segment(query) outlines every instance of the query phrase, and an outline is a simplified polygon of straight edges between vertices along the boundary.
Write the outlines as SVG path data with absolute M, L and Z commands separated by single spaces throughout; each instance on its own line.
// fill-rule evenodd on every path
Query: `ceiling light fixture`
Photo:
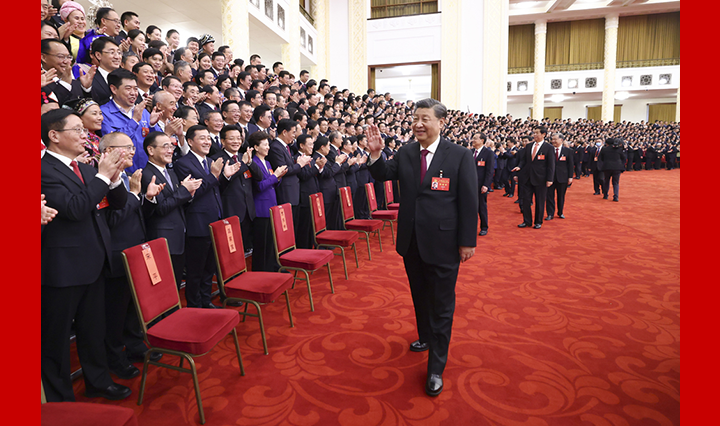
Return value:
M 614 97 L 618 100 L 624 100 L 628 99 L 631 95 L 627 92 L 617 92 Z
M 550 101 L 554 103 L 559 103 L 563 102 L 566 98 L 564 95 L 560 94 L 555 94 L 550 97 Z

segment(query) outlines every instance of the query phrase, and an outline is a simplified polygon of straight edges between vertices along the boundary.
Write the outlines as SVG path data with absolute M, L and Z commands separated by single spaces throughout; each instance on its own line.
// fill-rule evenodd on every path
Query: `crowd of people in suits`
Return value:
M 211 290 L 215 264 L 208 224 L 230 216 L 239 216 L 246 255 L 252 257 L 252 270 L 278 271 L 268 209 L 274 205 L 291 204 L 297 248 L 315 247 L 308 195 L 322 192 L 328 230 L 344 229 L 338 188 L 350 187 L 356 219 L 371 218 L 364 184 L 373 183 L 378 205 L 385 204 L 384 181 L 373 179 L 369 169 L 368 126 L 377 126 L 384 147 L 379 154 L 384 161 L 393 159 L 403 145 L 416 139 L 412 131 L 414 102 L 394 102 L 390 93 L 355 94 L 311 77 L 305 69 L 297 77 L 276 61 L 269 70 L 255 54 L 246 62 L 225 46 L 216 47 L 213 36 L 190 37 L 182 47 L 177 30 L 165 32 L 151 24 L 143 33 L 136 13 L 99 7 L 91 17 L 77 2 L 41 0 L 41 36 L 42 344 L 42 378 L 48 401 L 74 400 L 70 374 L 69 337 L 73 326 L 87 395 L 119 400 L 130 395 L 130 389 L 113 381 L 110 374 L 126 380 L 141 373 L 132 363 L 143 357 L 146 351 L 121 259 L 122 250 L 160 237 L 167 240 L 178 289 L 183 285 L 187 306 L 214 309 Z M 525 226 L 540 227 L 546 198 L 548 218 L 563 217 L 564 193 L 572 181 L 600 170 L 605 196 L 611 179 L 617 200 L 619 172 L 636 168 L 635 157 L 653 169 L 661 155 L 669 168 L 679 166 L 679 123 L 609 123 L 521 120 L 451 111 L 441 136 L 472 150 L 478 177 L 480 236 L 488 233 L 487 193 L 501 189 L 514 198 L 516 184 Z M 612 149 L 623 154 L 619 159 L 592 145 L 613 138 Z M 396 201 L 401 186 L 393 180 Z M 96 25 L 86 31 L 86 18 Z M 535 221 L 530 210 L 535 195 Z

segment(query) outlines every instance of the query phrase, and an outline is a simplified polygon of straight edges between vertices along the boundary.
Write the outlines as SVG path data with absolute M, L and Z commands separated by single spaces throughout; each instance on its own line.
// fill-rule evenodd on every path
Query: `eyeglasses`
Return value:
M 136 148 L 134 145 L 127 145 L 125 146 L 108 146 L 108 148 L 115 148 L 122 149 L 133 152 L 137 149 Z
M 167 143 L 164 144 L 160 146 L 157 145 L 153 146 L 155 148 L 167 151 L 175 148 L 174 145 Z
M 72 60 L 72 55 L 58 54 L 53 54 L 47 53 L 46 55 L 57 57 L 60 61 L 71 60 Z
M 121 23 L 120 19 L 115 19 L 105 18 L 101 18 L 112 22 L 116 22 L 114 23 L 119 24 Z
M 105 53 L 111 56 L 121 56 L 122 54 L 120 50 L 111 50 L 109 51 L 103 50 L 102 53 Z
M 79 134 L 87 136 L 89 133 L 89 131 L 87 129 L 83 128 L 69 128 L 71 129 L 67 129 L 55 130 L 58 132 L 73 131 Z

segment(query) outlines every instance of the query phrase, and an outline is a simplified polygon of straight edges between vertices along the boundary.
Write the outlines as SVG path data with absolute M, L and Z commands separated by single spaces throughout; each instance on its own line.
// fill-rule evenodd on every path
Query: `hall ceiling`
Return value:
M 674 0 L 509 0 L 509 21 L 511 25 L 529 24 L 542 19 L 549 22 L 601 18 L 611 14 L 618 14 L 622 16 L 673 12 L 680 11 L 680 0 Z

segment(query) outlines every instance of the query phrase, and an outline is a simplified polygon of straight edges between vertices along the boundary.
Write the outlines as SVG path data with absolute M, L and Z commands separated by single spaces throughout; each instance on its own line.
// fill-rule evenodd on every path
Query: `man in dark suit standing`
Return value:
M 209 228 L 209 224 L 223 218 L 222 203 L 219 188 L 219 181 L 221 172 L 230 179 L 239 169 L 241 164 L 225 164 L 221 157 L 212 162 L 207 158 L 212 143 L 207 128 L 202 125 L 195 125 L 188 129 L 186 136 L 190 149 L 189 153 L 174 163 L 175 170 L 181 176 L 189 175 L 196 179 L 203 179 L 201 184 L 185 211 L 187 224 L 185 243 L 186 261 L 186 281 L 185 294 L 188 307 L 219 308 L 211 302 L 212 277 L 215 273 L 216 267 Z
M 477 175 L 471 151 L 438 136 L 447 119 L 447 108 L 435 99 L 417 101 L 413 123 L 413 131 L 417 141 L 404 145 L 392 159 L 386 161 L 381 155 L 383 144 L 378 127 L 373 125 L 368 128 L 368 146 L 370 153 L 369 170 L 376 180 L 400 180 L 400 203 L 396 250 L 403 258 L 410 285 L 416 317 L 419 340 L 410 344 L 410 349 L 417 352 L 430 349 L 425 390 L 429 396 L 437 396 L 443 389 L 442 376 L 447 360 L 455 303 L 455 287 L 460 263 L 473 257 L 476 243 L 478 201 Z
M 122 259 L 122 251 L 147 241 L 142 208 L 143 203 L 153 204 L 154 197 L 162 190 L 163 184 L 150 183 L 145 195 L 141 194 L 141 177 L 142 169 L 137 169 L 130 178 L 124 171 L 120 176 L 124 189 L 128 191 L 127 201 L 123 209 L 103 208 L 111 234 L 111 248 L 110 267 L 106 270 L 105 289 L 106 333 L 105 344 L 108 362 L 111 372 L 121 379 L 132 379 L 141 373 L 131 362 L 142 360 L 148 349 L 143 340 L 141 329 L 133 303 Z M 115 150 L 125 151 L 125 168 L 132 167 L 135 147 L 129 136 L 119 132 L 115 132 L 103 136 L 99 143 L 100 152 L 109 153 Z
M 120 150 L 101 157 L 97 169 L 74 160 L 80 154 L 84 153 L 85 130 L 81 118 L 75 113 L 65 108 L 45 113 L 41 119 L 41 137 L 48 149 L 41 161 L 41 193 L 45 194 L 47 204 L 58 211 L 57 216 L 41 230 L 41 374 L 47 400 L 51 402 L 75 401 L 70 373 L 70 332 L 74 320 L 77 339 L 77 351 L 81 361 L 86 396 L 120 400 L 130 395 L 130 389 L 111 380 L 104 346 L 105 330 L 104 270 L 111 259 L 110 233 L 102 210 L 109 207 L 119 209 L 126 204 L 127 194 L 119 177 L 125 165 L 125 154 Z
M 547 133 L 546 126 L 536 126 L 533 130 L 534 143 L 527 145 L 517 167 L 513 171 L 520 171 L 526 168 L 528 173 L 519 175 L 525 182 L 527 198 L 521 204 L 524 222 L 517 226 L 523 228 L 532 226 L 539 230 L 542 226 L 545 201 L 547 196 L 547 188 L 551 186 L 554 178 L 555 170 L 555 159 L 552 146 L 544 141 Z M 534 222 L 530 204 L 533 193 L 535 197 L 535 217 Z
M 600 154 L 603 146 L 602 139 L 598 138 L 596 141 L 595 146 L 589 148 L 588 153 L 590 155 L 589 170 L 593 177 L 593 181 L 594 195 L 600 195 L 603 183 L 604 177 L 602 170 L 602 162 L 600 159 Z
M 473 148 L 473 156 L 477 171 L 479 209 L 478 210 L 480 218 L 480 236 L 487 236 L 488 226 L 488 216 L 487 203 L 488 191 L 493 180 L 494 164 L 495 156 L 491 147 L 493 142 L 487 142 L 487 136 L 483 133 L 475 133 L 471 140 Z
M 99 65 L 97 71 L 94 76 L 91 89 L 91 96 L 99 105 L 103 105 L 108 102 L 113 95 L 109 86 L 108 78 L 108 74 L 121 66 L 122 52 L 118 43 L 112 37 L 100 37 L 92 42 L 90 54 L 95 58 Z
M 256 216 L 252 190 L 252 176 L 259 176 L 260 170 L 256 170 L 257 166 L 252 164 L 252 148 L 241 152 L 243 144 L 243 137 L 240 129 L 235 126 L 224 126 L 220 132 L 220 138 L 223 149 L 210 158 L 214 160 L 222 158 L 224 162 L 231 164 L 239 163 L 240 167 L 237 173 L 228 178 L 224 174 L 220 181 L 220 188 L 224 218 L 237 216 L 240 222 L 244 248 L 247 254 L 252 253 L 252 222 Z
M 553 134 L 551 139 L 554 151 L 555 161 L 556 159 L 555 175 L 553 183 L 548 189 L 546 203 L 547 216 L 544 220 L 553 220 L 556 210 L 555 193 L 557 193 L 557 212 L 559 218 L 564 219 L 564 206 L 565 196 L 568 186 L 573 182 L 573 174 L 575 170 L 574 164 L 575 152 L 570 148 L 564 146 L 565 136 L 558 132 Z
M 144 149 L 149 159 L 142 172 L 142 184 L 141 191 L 147 192 L 151 183 L 165 184 L 162 190 L 155 198 L 154 204 L 144 203 L 143 207 L 148 241 L 164 237 L 167 241 L 178 289 L 182 280 L 184 264 L 186 221 L 185 216 L 185 206 L 193 197 L 196 191 L 202 183 L 202 179 L 195 179 L 188 174 L 181 182 L 171 166 L 175 147 L 170 136 L 162 132 L 151 132 L 144 140 Z
M 299 218 L 300 191 L 299 174 L 302 168 L 306 166 L 312 159 L 310 156 L 302 155 L 297 157 L 297 162 L 294 162 L 290 147 L 294 142 L 297 126 L 297 122 L 287 119 L 281 119 L 277 125 L 277 138 L 270 143 L 269 153 L 267 157 L 271 164 L 273 171 L 284 164 L 287 168 L 287 171 L 278 185 L 275 189 L 278 205 L 286 203 L 290 203 L 292 207 L 293 219 L 293 224 L 298 224 Z M 297 233 L 299 227 L 295 226 L 297 240 L 299 236 Z

